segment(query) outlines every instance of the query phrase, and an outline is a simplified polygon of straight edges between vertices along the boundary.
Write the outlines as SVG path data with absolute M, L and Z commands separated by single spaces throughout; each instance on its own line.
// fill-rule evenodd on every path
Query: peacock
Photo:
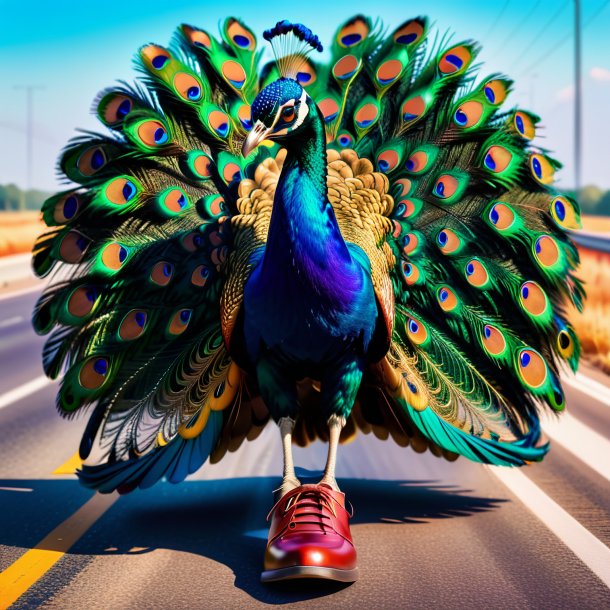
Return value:
M 347 505 L 335 478 L 336 449 L 361 431 L 450 461 L 462 456 L 488 465 L 517 466 L 542 460 L 550 447 L 541 432 L 538 414 L 546 408 L 559 413 L 566 406 L 558 373 L 563 362 L 576 371 L 580 352 L 578 339 L 565 314 L 570 304 L 582 309 L 585 293 L 575 273 L 580 259 L 568 232 L 581 226 L 577 201 L 551 188 L 559 163 L 532 143 L 540 118 L 530 111 L 503 106 L 513 83 L 500 73 L 479 79 L 475 62 L 480 46 L 472 40 L 452 44 L 449 35 L 430 37 L 428 19 L 419 16 L 390 29 L 360 14 L 339 26 L 326 61 L 311 58 L 324 50 L 318 37 L 305 26 L 285 20 L 263 33 L 276 58 L 264 64 L 255 33 L 237 18 L 226 18 L 217 37 L 193 25 L 181 24 L 168 47 L 148 43 L 137 52 L 138 84 L 121 83 L 99 93 L 93 110 L 106 129 L 103 134 L 87 132 L 69 142 L 58 163 L 67 188 L 46 201 L 41 211 L 48 229 L 34 244 L 33 267 L 38 276 L 53 275 L 32 313 L 35 331 L 50 335 L 42 352 L 45 374 L 61 380 L 56 407 L 65 418 L 89 411 L 79 450 L 81 483 L 103 493 L 147 488 L 163 478 L 175 483 L 257 437 L 271 418 L 279 426 L 284 456 L 283 477 L 272 516 L 263 580 L 314 577 L 351 581 L 358 576 Z M 290 448 L 317 440 L 328 441 L 328 460 L 319 485 L 300 485 Z

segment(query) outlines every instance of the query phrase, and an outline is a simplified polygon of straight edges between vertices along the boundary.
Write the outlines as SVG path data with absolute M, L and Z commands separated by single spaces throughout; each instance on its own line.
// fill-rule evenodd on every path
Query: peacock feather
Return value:
M 430 40 L 427 18 L 409 19 L 387 34 L 371 19 L 358 15 L 337 28 L 327 63 L 304 56 L 303 47 L 321 50 L 321 42 L 306 28 L 283 20 L 264 34 L 273 43 L 290 33 L 302 46 L 263 66 L 256 34 L 235 17 L 226 19 L 218 37 L 191 25 L 181 24 L 168 47 L 147 43 L 135 56 L 141 81 L 104 90 L 94 103 L 105 134 L 84 134 L 69 143 L 58 162 L 67 187 L 43 204 L 43 218 L 50 229 L 35 242 L 33 265 L 38 276 L 52 276 L 32 315 L 36 332 L 50 335 L 43 352 L 44 371 L 53 378 L 63 375 L 56 405 L 64 417 L 89 409 L 89 419 L 80 446 L 83 482 L 104 492 L 149 486 L 165 475 L 172 483 L 257 436 L 275 410 L 260 399 L 265 392 L 255 328 L 303 338 L 302 359 L 310 362 L 291 396 L 301 404 L 294 438 L 302 444 L 327 435 L 319 408 L 326 369 L 334 361 L 355 399 L 336 406 L 347 419 L 343 440 L 360 430 L 453 460 L 458 453 L 484 463 L 518 465 L 542 458 L 549 447 L 540 440 L 539 410 L 560 411 L 566 407 L 559 376 L 563 361 L 576 370 L 579 354 L 578 340 L 565 315 L 570 303 L 581 309 L 585 293 L 575 274 L 579 255 L 567 232 L 580 227 L 578 203 L 551 187 L 559 163 L 534 143 L 539 116 L 505 104 L 513 83 L 498 73 L 481 78 L 473 66 L 480 47 L 472 40 L 450 45 Z M 330 360 L 311 344 L 301 310 L 316 311 L 340 340 L 362 318 L 369 320 L 357 372 L 345 364 L 338 346 Z M 345 266 L 306 298 L 296 298 L 283 281 L 294 244 L 301 244 L 303 270 L 345 257 Z M 240 150 L 282 103 L 272 134 L 244 158 Z M 268 277 L 275 278 L 268 315 L 247 313 Z M 363 269 L 373 292 L 362 291 L 342 315 L 336 313 L 349 285 L 358 283 Z M 304 106 L 311 137 L 294 144 Z

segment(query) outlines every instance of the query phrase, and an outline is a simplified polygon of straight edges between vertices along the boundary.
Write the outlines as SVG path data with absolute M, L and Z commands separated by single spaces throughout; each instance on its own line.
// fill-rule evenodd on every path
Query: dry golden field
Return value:
M 589 232 L 606 233 L 610 233 L 610 217 L 606 216 L 582 216 L 583 230 Z
M 573 325 L 581 341 L 583 353 L 583 358 L 610 374 L 610 255 L 580 248 L 581 266 L 578 275 L 584 280 L 587 299 L 583 313 L 573 312 L 570 317 Z
M 31 251 L 35 238 L 44 231 L 45 226 L 41 219 L 39 212 L 0 212 L 0 256 L 4 256 L 23 253 Z

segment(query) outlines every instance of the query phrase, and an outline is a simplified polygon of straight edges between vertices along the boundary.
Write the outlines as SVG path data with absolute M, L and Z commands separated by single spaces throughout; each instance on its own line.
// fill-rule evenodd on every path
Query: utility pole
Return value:
M 581 9 L 580 0 L 574 0 L 575 39 L 574 58 L 575 85 L 574 124 L 574 157 L 575 191 L 577 197 L 581 187 L 581 171 L 582 127 L 582 86 L 581 63 Z
M 25 190 L 30 190 L 32 186 L 33 143 L 33 92 L 36 90 L 41 90 L 45 87 L 38 85 L 15 85 L 14 89 L 26 91 L 26 186 Z M 25 191 L 22 191 L 20 206 L 22 210 L 25 209 Z

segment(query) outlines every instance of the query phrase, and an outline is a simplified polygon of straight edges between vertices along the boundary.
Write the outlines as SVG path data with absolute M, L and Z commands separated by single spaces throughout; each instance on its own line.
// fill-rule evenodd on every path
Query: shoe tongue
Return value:
M 338 503 L 341 507 L 345 508 L 345 496 L 343 492 L 338 491 L 334 490 L 331 486 L 325 483 L 320 483 L 318 484 L 305 484 L 301 485 L 299 489 L 303 491 L 318 491 L 323 490 L 331 495 Z

